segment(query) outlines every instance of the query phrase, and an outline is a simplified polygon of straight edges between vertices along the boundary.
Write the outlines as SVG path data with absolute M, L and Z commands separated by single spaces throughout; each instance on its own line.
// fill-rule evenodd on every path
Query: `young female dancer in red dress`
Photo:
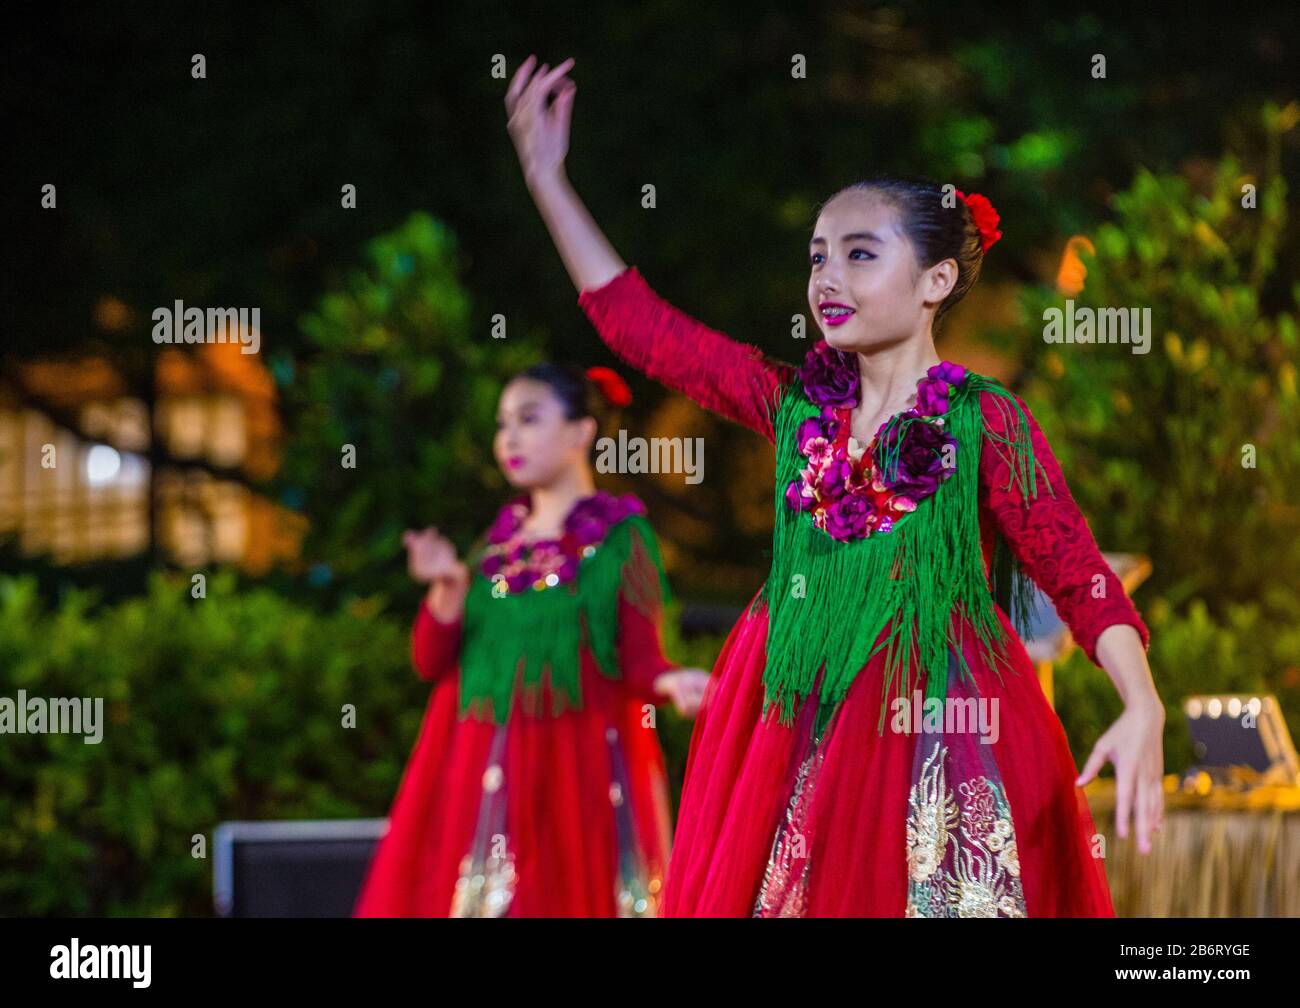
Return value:
M 662 755 L 653 726 L 653 707 L 670 699 L 688 717 L 697 710 L 709 677 L 702 670 L 676 669 L 661 652 L 658 621 L 668 586 L 643 504 L 632 494 L 617 497 L 594 489 L 589 460 L 601 407 L 595 381 L 618 406 L 630 400 L 625 386 L 612 371 L 543 364 L 528 369 L 506 386 L 500 401 L 494 451 L 507 479 L 523 492 L 504 505 L 467 564 L 458 560 L 454 546 L 433 528 L 405 535 L 410 574 L 431 588 L 420 605 L 412 633 L 413 659 L 421 677 L 434 684 L 423 723 L 354 912 L 355 916 L 655 916 L 669 849 L 669 810 Z
M 665 302 L 617 256 L 570 186 L 563 169 L 574 92 L 568 60 L 551 70 L 529 58 L 517 71 L 505 97 L 510 129 L 527 183 L 593 323 L 613 352 L 657 380 L 772 440 L 777 461 L 773 571 L 725 643 L 693 735 L 663 909 L 664 915 L 1111 916 L 1113 910 L 1091 818 L 1080 788 L 1108 759 L 1116 766 L 1119 836 L 1134 815 L 1143 853 L 1162 816 L 1162 708 L 1146 664 L 1147 629 L 1098 549 L 1042 433 L 1023 401 L 995 381 L 937 357 L 932 326 L 975 283 L 984 252 L 1000 235 L 989 201 L 918 181 L 880 178 L 844 189 L 822 205 L 810 245 L 809 305 L 824 334 L 797 369 L 708 328 Z M 1087 656 L 1108 672 L 1124 702 L 1124 712 L 1100 739 L 1080 775 L 1008 612 L 1024 617 L 1026 574 L 1048 594 Z

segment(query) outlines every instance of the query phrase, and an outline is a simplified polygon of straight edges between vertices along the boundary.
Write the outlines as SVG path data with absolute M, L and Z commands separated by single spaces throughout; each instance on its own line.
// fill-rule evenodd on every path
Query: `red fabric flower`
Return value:
M 1000 215 L 985 196 L 976 193 L 966 196 L 960 190 L 956 190 L 957 194 L 970 209 L 973 219 L 980 233 L 982 249 L 985 254 L 991 246 L 1002 237 L 1002 231 L 997 229 L 1000 222 Z
M 593 366 L 586 371 L 586 376 L 596 384 L 606 399 L 613 405 L 617 407 L 624 407 L 631 403 L 632 398 L 630 389 L 622 378 L 613 370 L 607 367 L 599 366 Z

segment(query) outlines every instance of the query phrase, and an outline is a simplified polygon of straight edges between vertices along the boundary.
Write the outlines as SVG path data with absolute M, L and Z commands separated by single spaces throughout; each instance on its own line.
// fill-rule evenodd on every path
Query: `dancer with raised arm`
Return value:
M 656 916 L 670 844 L 669 807 L 662 754 L 654 728 L 653 707 L 670 700 L 687 717 L 697 712 L 709 676 L 700 669 L 678 669 L 662 654 L 658 626 L 668 587 L 644 504 L 635 496 L 595 491 L 589 459 L 600 415 L 631 400 L 626 384 L 611 369 L 535 364 L 507 383 L 500 400 L 494 452 L 509 482 L 521 491 L 504 505 L 466 563 L 435 527 L 405 534 L 410 576 L 430 588 L 418 609 L 411 641 L 417 673 L 433 686 L 423 723 L 353 915 L 357 916 Z
M 1131 819 L 1144 854 L 1163 814 L 1162 707 L 1146 662 L 1147 628 L 1098 549 L 1045 438 L 1025 403 L 997 381 L 937 356 L 933 329 L 976 282 L 984 254 L 1002 236 L 990 201 L 913 178 L 872 177 L 833 194 L 820 208 L 809 246 L 808 304 L 823 333 L 797 368 L 711 329 L 665 302 L 613 251 L 564 173 L 575 87 L 569 59 L 552 69 L 528 57 L 505 94 L 509 130 L 529 189 L 593 324 L 614 353 L 644 373 L 774 442 L 777 466 L 772 571 L 723 646 L 693 734 L 663 908 L 666 916 L 1113 916 L 1097 835 L 1080 787 L 1110 761 L 1116 770 L 1118 835 L 1128 837 Z M 1086 656 L 1109 674 L 1125 706 L 1101 738 L 1080 772 L 1014 625 L 1024 627 L 1029 577 L 1048 594 Z

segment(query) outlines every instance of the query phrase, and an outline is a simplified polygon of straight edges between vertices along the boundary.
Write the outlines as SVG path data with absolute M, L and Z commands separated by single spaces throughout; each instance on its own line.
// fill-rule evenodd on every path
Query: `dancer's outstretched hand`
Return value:
M 702 669 L 684 668 L 662 673 L 654 679 L 655 691 L 671 700 L 678 712 L 685 717 L 694 717 L 698 712 L 703 701 L 711 675 Z
M 570 121 L 576 86 L 565 74 L 575 63 L 571 57 L 551 70 L 545 63 L 534 72 L 536 58 L 531 54 L 519 67 L 510 82 L 505 98 L 509 133 L 515 146 L 524 176 L 531 186 L 535 178 L 562 172 L 569 145 Z M 553 104 L 547 101 L 551 94 L 556 95 Z
M 432 526 L 420 531 L 407 530 L 402 540 L 407 551 L 408 572 L 413 579 L 420 583 L 433 585 L 442 583 L 453 589 L 467 588 L 469 580 L 468 568 L 458 557 L 454 545 Z
M 1116 794 L 1115 818 L 1118 835 L 1123 839 L 1129 835 L 1130 815 L 1135 821 L 1139 851 L 1148 855 L 1152 848 L 1151 836 L 1161 828 L 1164 808 L 1162 735 L 1164 724 L 1164 708 L 1156 701 L 1127 706 L 1122 714 L 1098 740 L 1076 782 L 1080 787 L 1091 780 L 1108 760 L 1115 768 Z

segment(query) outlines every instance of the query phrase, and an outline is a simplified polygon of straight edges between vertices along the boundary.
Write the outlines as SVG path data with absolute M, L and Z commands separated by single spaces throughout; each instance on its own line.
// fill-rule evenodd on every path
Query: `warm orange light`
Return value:
M 95 322 L 100 328 L 110 331 L 121 331 L 129 325 L 131 313 L 127 305 L 119 299 L 111 295 L 104 295 L 99 298 L 95 306 L 94 312 Z
M 1074 296 L 1082 291 L 1086 280 L 1087 270 L 1079 254 L 1081 249 L 1087 251 L 1090 255 L 1095 253 L 1095 248 L 1089 239 L 1082 235 L 1074 235 L 1067 241 L 1061 260 L 1057 275 L 1056 284 L 1059 292 L 1067 296 Z

